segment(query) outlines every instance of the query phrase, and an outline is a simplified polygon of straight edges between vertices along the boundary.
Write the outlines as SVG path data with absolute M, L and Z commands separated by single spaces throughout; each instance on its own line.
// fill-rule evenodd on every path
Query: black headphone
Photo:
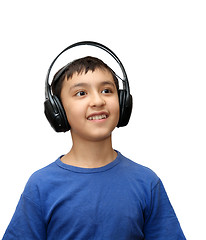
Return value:
M 65 132 L 70 130 L 70 126 L 67 119 L 65 111 L 59 98 L 52 94 L 51 86 L 49 83 L 49 76 L 52 68 L 54 64 L 61 54 L 70 49 L 77 46 L 86 45 L 94 46 L 99 48 L 105 51 L 111 55 L 116 61 L 119 65 L 122 71 L 123 75 L 123 79 L 121 79 L 123 83 L 123 90 L 118 90 L 120 110 L 120 114 L 119 121 L 117 127 L 122 127 L 127 125 L 129 121 L 131 115 L 132 109 L 132 97 L 130 93 L 129 83 L 126 72 L 123 65 L 119 59 L 114 52 L 107 47 L 99 43 L 91 41 L 81 41 L 83 42 L 78 42 L 69 46 L 62 51 L 57 56 L 53 61 L 50 66 L 47 73 L 45 84 L 45 94 L 44 111 L 47 118 L 49 122 L 53 128 L 56 132 Z M 68 65 L 66 65 L 59 73 L 55 80 L 56 82 L 59 79 Z

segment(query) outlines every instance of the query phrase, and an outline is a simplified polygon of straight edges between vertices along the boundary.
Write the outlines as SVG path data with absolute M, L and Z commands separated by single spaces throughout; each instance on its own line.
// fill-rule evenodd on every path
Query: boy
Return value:
M 62 102 L 71 130 L 71 135 L 73 143 L 71 150 L 65 155 L 58 158 L 55 162 L 33 174 L 29 180 L 26 186 L 10 224 L 4 236 L 4 240 L 13 239 L 70 240 L 88 240 L 93 239 L 100 240 L 171 240 L 180 240 L 185 239 L 179 224 L 160 179 L 151 170 L 128 159 L 112 148 L 111 133 L 118 124 L 120 112 L 117 77 L 109 67 L 99 59 L 91 57 L 86 57 L 74 61 L 67 66 L 57 81 L 53 79 L 52 86 L 53 93 Z

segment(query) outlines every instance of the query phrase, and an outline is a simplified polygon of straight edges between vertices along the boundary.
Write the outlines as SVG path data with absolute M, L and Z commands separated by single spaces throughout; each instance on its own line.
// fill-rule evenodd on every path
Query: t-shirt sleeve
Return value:
M 6 231 L 2 240 L 29 240 L 33 239 L 38 240 L 45 240 L 46 238 L 46 234 L 44 222 L 42 218 L 42 214 L 40 206 L 39 206 L 29 198 L 26 195 L 22 194 L 12 219 Z
M 171 205 L 168 197 L 163 185 L 161 181 L 159 180 L 158 182 L 152 190 L 150 204 L 150 206 L 145 217 L 145 222 L 144 229 L 145 239 L 148 240 L 186 240 L 186 239 L 182 231 L 179 223 L 175 213 Z

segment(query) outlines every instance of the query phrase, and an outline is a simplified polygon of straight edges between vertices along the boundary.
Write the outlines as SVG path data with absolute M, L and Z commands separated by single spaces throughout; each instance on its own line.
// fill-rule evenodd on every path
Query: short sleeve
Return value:
M 29 198 L 23 194 L 22 194 L 12 219 L 6 231 L 2 240 L 29 240 L 33 239 L 38 240 L 45 240 L 46 238 L 46 232 L 44 222 L 42 218 L 42 215 L 41 208 Z
M 149 208 L 145 217 L 145 222 L 144 229 L 145 239 L 148 240 L 186 240 L 186 239 L 182 231 L 179 223 L 175 213 L 172 207 L 166 192 L 162 183 L 160 179 L 159 181 L 152 190 L 150 204 Z

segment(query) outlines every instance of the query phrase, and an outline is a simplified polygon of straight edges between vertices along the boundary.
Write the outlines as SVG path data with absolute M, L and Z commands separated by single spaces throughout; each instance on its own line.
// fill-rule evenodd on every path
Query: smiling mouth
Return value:
M 88 120 L 100 120 L 105 119 L 108 117 L 104 114 L 100 115 L 97 115 L 89 117 Z

